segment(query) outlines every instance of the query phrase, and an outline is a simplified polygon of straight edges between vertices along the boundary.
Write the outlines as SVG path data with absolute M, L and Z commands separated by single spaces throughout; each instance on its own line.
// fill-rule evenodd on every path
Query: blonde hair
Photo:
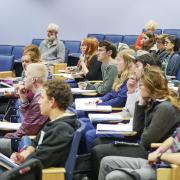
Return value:
M 133 59 L 131 55 L 132 55 L 136 52 L 134 50 L 130 49 L 126 49 L 122 50 L 121 52 L 119 52 L 117 56 L 121 57 L 122 58 L 123 58 L 125 65 L 125 67 L 123 71 L 118 74 L 118 76 L 115 80 L 112 87 L 113 90 L 118 91 L 120 86 L 128 79 L 129 75 L 129 66 L 133 61 Z
M 157 27 L 157 22 L 153 21 L 155 20 L 151 20 L 149 21 L 145 24 L 145 28 L 146 30 L 149 29 L 156 29 Z
M 26 70 L 27 75 L 33 78 L 38 78 L 38 82 L 43 84 L 47 81 L 48 73 L 47 67 L 43 64 L 41 63 L 31 63 L 33 64 L 29 64 L 27 68 L 27 72 Z
M 142 83 L 146 88 L 149 91 L 150 97 L 151 98 L 155 100 L 156 99 L 166 99 L 174 106 L 180 110 L 180 99 L 177 93 L 176 93 L 168 88 L 168 82 L 162 70 L 158 67 L 152 66 L 147 66 L 149 67 L 145 67 L 140 79 Z

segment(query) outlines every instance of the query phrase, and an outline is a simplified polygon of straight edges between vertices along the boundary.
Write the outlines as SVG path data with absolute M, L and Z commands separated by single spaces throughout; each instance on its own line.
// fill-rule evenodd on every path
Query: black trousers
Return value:
M 101 160 L 103 157 L 110 156 L 119 156 L 143 158 L 147 159 L 148 153 L 149 152 L 142 147 L 140 146 L 129 146 L 123 145 L 105 144 L 101 144 L 103 145 L 98 145 L 93 148 L 92 151 L 91 159 L 92 163 L 92 178 L 93 180 L 97 180 L 98 178 L 99 169 Z

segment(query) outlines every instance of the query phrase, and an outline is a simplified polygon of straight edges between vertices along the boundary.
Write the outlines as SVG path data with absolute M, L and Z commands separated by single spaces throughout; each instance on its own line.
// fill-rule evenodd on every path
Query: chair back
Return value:
M 0 54 L 3 55 L 11 55 L 12 53 L 13 46 L 11 45 L 0 45 Z
M 163 34 L 176 35 L 180 40 L 180 29 L 164 29 L 163 32 Z
M 72 40 L 67 40 L 65 41 L 64 42 L 65 47 L 71 55 L 71 53 L 79 53 L 80 51 L 80 43 L 82 42 L 78 41 L 72 41 L 74 40 L 70 41 Z
M 14 63 L 14 56 L 12 56 L 0 55 L 0 71 L 11 71 L 13 69 Z
M 12 55 L 14 55 L 15 59 L 16 60 L 20 60 L 20 62 L 22 57 L 23 51 L 24 46 L 19 46 L 21 45 L 17 46 L 14 46 L 12 51 Z
M 104 40 L 117 44 L 121 42 L 122 42 L 123 39 L 123 35 L 110 34 L 106 34 Z
M 124 43 L 128 45 L 134 45 L 136 41 L 138 36 L 136 35 L 125 35 L 124 34 L 122 43 Z
M 80 122 L 80 126 L 74 133 L 74 134 L 70 150 L 68 157 L 66 161 L 65 167 L 66 171 L 65 178 L 66 176 L 66 180 L 71 180 L 73 179 L 73 175 L 76 161 L 78 151 L 81 138 L 85 128 L 85 126 L 83 122 L 79 121 Z
M 95 38 L 99 41 L 104 41 L 105 35 L 103 34 L 88 34 L 87 37 L 90 37 Z
M 32 39 L 32 44 L 33 44 L 39 47 L 41 43 L 44 39 Z
M 6 171 L 0 175 L 0 179 L 5 180 L 42 180 L 42 166 L 39 160 L 35 159 L 30 159 L 32 160 L 29 160 L 18 167 L 11 169 L 13 170 Z

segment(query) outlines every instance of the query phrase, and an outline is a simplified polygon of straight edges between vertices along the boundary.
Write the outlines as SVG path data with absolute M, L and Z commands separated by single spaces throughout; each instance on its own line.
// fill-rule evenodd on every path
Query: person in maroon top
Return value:
M 21 103 L 20 109 L 23 115 L 24 119 L 19 129 L 13 133 L 9 133 L 5 134 L 4 138 L 0 138 L 0 143 L 1 145 L 6 143 L 6 147 L 11 151 L 11 145 L 12 141 L 11 140 L 16 138 L 20 138 L 25 135 L 37 135 L 37 134 L 48 120 L 48 116 L 41 115 L 41 113 L 38 101 L 39 102 L 41 89 L 44 83 L 46 82 L 48 74 L 47 69 L 45 65 L 41 63 L 33 63 L 29 65 L 28 65 L 27 69 L 26 74 L 24 85 L 20 85 L 18 89 L 18 92 Z M 28 96 L 27 90 L 31 90 L 34 95 L 30 100 Z M 5 145 L 4 146 L 0 146 L 0 152 L 4 152 L 3 151 Z

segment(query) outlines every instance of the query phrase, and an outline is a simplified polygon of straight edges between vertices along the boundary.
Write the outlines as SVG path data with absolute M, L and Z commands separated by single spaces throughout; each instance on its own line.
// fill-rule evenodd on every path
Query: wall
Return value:
M 46 35 L 46 27 L 51 22 L 55 22 L 61 26 L 60 39 L 69 40 L 80 40 L 89 33 L 98 33 L 121 34 L 139 34 L 143 26 L 148 20 L 153 19 L 157 21 L 159 25 L 159 28 L 176 28 L 180 29 L 180 15 L 179 11 L 180 5 L 180 0 L 121 0 L 1 0 L 0 13 L 0 44 L 15 44 L 24 45 L 30 43 L 33 38 L 44 38 Z

